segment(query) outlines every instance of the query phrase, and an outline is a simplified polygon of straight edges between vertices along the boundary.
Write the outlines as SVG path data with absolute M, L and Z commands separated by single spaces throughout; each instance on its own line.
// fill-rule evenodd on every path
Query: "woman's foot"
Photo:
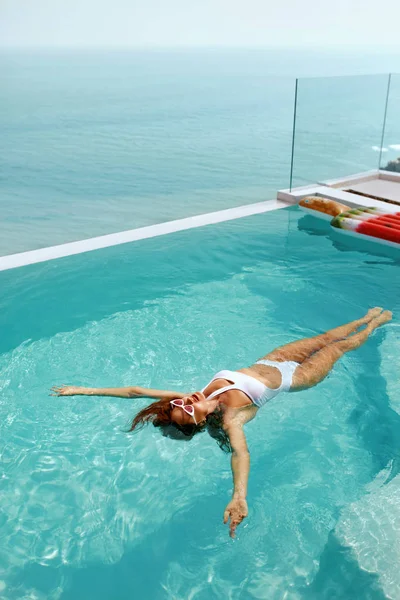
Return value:
M 388 310 L 386 310 L 382 312 L 376 317 L 368 324 L 367 329 L 371 332 L 380 326 L 388 322 L 392 319 L 392 312 Z
M 369 322 L 373 319 L 377 317 L 382 313 L 383 309 L 382 307 L 376 307 L 369 309 L 365 317 L 368 323 Z
M 353 334 L 359 330 L 362 327 L 369 324 L 372 320 L 376 318 L 382 313 L 383 309 L 382 307 L 375 307 L 370 309 L 369 309 L 365 316 L 354 322 L 356 326 L 346 337 Z

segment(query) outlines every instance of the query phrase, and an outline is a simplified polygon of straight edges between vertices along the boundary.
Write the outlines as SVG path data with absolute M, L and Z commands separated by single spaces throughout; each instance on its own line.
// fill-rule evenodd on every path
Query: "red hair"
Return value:
M 142 428 L 145 424 L 152 423 L 155 427 L 165 426 L 171 424 L 171 414 L 172 408 L 169 399 L 161 399 L 144 408 L 137 414 L 133 420 L 129 431 L 133 431 L 137 428 Z

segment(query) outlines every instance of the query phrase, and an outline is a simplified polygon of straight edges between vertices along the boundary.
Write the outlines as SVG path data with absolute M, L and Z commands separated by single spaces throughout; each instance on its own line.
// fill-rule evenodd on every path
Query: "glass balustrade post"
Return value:
M 383 122 L 382 129 L 382 133 L 381 137 L 379 157 L 378 170 L 381 169 L 382 163 L 382 157 L 384 142 L 386 125 L 388 106 L 389 98 L 390 94 L 391 80 L 391 74 L 389 74 L 388 79 L 386 97 L 385 105 Z
M 292 142 L 291 164 L 290 175 L 290 192 L 292 189 L 293 174 L 294 160 L 295 136 L 296 126 L 297 102 L 298 84 L 298 80 L 296 77 L 295 86 L 294 104 L 293 119 Z

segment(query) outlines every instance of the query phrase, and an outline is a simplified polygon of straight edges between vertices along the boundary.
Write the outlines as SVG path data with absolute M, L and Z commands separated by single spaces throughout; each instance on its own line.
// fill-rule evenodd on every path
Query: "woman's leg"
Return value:
M 311 338 L 302 339 L 279 347 L 262 358 L 275 361 L 293 361 L 301 363 L 308 359 L 314 353 L 319 351 L 326 346 L 338 340 L 345 338 L 356 331 L 360 327 L 369 323 L 382 312 L 382 308 L 371 308 L 366 315 L 362 318 L 338 327 L 327 332 Z
M 310 388 L 324 379 L 328 374 L 337 360 L 341 358 L 344 354 L 360 347 L 368 338 L 371 333 L 378 327 L 391 320 L 393 314 L 389 311 L 385 311 L 370 322 L 365 329 L 347 338 L 332 343 L 328 345 L 303 362 L 294 372 L 291 390 L 293 391 Z

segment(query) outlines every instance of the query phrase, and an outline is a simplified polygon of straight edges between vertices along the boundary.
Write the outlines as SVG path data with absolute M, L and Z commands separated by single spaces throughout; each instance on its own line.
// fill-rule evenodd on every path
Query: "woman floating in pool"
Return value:
M 167 435 L 174 431 L 190 437 L 206 428 L 221 444 L 232 450 L 233 495 L 224 512 L 224 524 L 230 519 L 230 535 L 234 537 L 236 528 L 248 514 L 246 498 L 250 463 L 250 458 L 243 427 L 247 422 L 254 418 L 259 408 L 282 392 L 303 390 L 315 386 L 327 376 L 335 363 L 344 354 L 360 347 L 377 327 L 391 320 L 392 314 L 379 308 L 373 308 L 362 318 L 312 338 L 300 340 L 275 349 L 251 366 L 237 371 L 224 370 L 217 373 L 204 389 L 192 394 L 135 387 L 117 388 L 89 388 L 69 386 L 54 387 L 53 392 L 60 396 L 82 395 L 156 398 L 155 402 L 140 411 L 132 421 L 131 431 L 147 423 L 162 428 Z

